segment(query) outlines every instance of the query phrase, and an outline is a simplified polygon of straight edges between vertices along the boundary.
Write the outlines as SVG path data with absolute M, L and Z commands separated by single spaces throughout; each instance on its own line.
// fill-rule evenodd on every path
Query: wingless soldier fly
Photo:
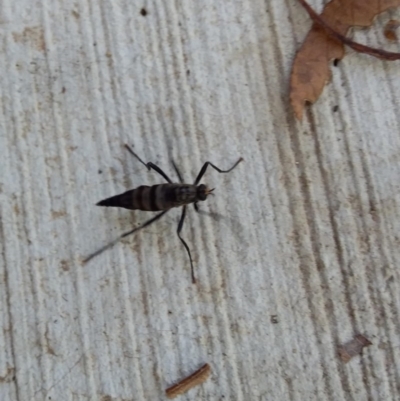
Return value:
M 156 211 L 163 211 L 141 225 L 121 235 L 115 240 L 86 258 L 83 262 L 85 263 L 114 245 L 120 240 L 149 225 L 159 219 L 171 209 L 175 207 L 182 207 L 182 212 L 180 220 L 178 224 L 177 235 L 184 246 L 190 258 L 192 282 L 196 282 L 194 272 L 193 263 L 189 247 L 180 235 L 186 214 L 186 206 L 193 203 L 196 211 L 198 211 L 198 207 L 197 202 L 206 200 L 208 195 L 212 194 L 213 189 L 209 189 L 206 185 L 202 184 L 198 185 L 209 165 L 220 173 L 227 173 L 233 170 L 243 159 L 241 157 L 229 170 L 221 170 L 210 162 L 205 162 L 193 184 L 184 184 L 180 173 L 174 162 L 173 165 L 178 176 L 180 183 L 173 183 L 169 177 L 156 165 L 150 162 L 144 163 L 133 151 L 128 145 L 125 145 L 128 151 L 150 170 L 152 169 L 159 173 L 168 183 L 150 186 L 141 186 L 123 193 L 103 200 L 97 203 L 98 206 L 117 207 L 125 208 L 131 210 Z

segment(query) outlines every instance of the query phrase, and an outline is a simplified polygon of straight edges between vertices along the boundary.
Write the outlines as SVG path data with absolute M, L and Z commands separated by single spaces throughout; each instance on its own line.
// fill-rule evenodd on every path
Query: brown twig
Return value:
M 191 375 L 172 386 L 167 389 L 166 392 L 167 397 L 171 399 L 176 397 L 186 392 L 192 388 L 204 382 L 209 376 L 211 372 L 210 364 L 205 364 L 199 369 Z
M 334 38 L 358 52 L 365 53 L 378 58 L 391 61 L 400 59 L 400 53 L 390 52 L 383 50 L 363 45 L 359 43 L 355 42 L 339 33 L 336 31 L 321 18 L 309 5 L 305 0 L 298 0 L 302 5 L 308 13 L 310 17 L 313 21 L 324 29 L 328 35 Z

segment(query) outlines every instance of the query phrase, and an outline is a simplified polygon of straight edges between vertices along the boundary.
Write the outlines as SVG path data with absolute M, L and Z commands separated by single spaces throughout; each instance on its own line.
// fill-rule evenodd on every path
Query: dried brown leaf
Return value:
M 371 25 L 375 16 L 389 8 L 400 5 L 400 0 L 333 0 L 326 5 L 321 15 L 316 14 L 304 0 L 299 0 L 313 19 L 314 23 L 306 38 L 297 54 L 292 67 L 290 100 L 296 116 L 301 121 L 303 113 L 305 102 L 314 103 L 320 95 L 324 86 L 332 78 L 329 66 L 330 61 L 334 59 L 339 60 L 344 57 L 344 43 L 357 51 L 367 53 L 381 58 L 394 60 L 400 58 L 400 54 L 387 52 L 379 49 L 374 49 L 352 41 L 345 36 L 350 26 L 358 26 L 367 27 Z
M 363 348 L 373 344 L 368 339 L 360 334 L 355 336 L 352 340 L 339 347 L 338 350 L 339 355 L 342 361 L 346 363 L 355 356 L 358 355 L 362 352 Z

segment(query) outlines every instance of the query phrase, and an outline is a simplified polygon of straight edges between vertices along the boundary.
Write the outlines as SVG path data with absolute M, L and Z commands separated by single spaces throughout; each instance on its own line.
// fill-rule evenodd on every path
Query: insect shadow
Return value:
M 184 246 L 188 254 L 190 262 L 192 283 L 196 283 L 194 272 L 193 263 L 189 247 L 180 234 L 182 229 L 186 214 L 186 208 L 188 204 L 193 204 L 196 211 L 199 212 L 198 201 L 205 201 L 215 188 L 209 189 L 206 185 L 202 184 L 198 185 L 209 165 L 220 173 L 227 173 L 233 170 L 243 159 L 241 157 L 229 170 L 221 170 L 210 162 L 205 162 L 193 184 L 184 184 L 182 177 L 175 163 L 172 161 L 173 166 L 178 176 L 180 183 L 173 183 L 171 180 L 158 166 L 151 162 L 145 163 L 133 151 L 129 146 L 125 144 L 126 149 L 145 166 L 150 170 L 153 169 L 163 177 L 168 183 L 150 186 L 140 186 L 136 188 L 103 200 L 97 203 L 98 206 L 117 207 L 125 208 L 131 210 L 156 211 L 163 211 L 141 225 L 121 235 L 115 240 L 93 253 L 83 260 L 83 264 L 87 262 L 113 246 L 122 239 L 148 226 L 158 220 L 170 210 L 175 207 L 182 207 L 182 214 L 177 229 L 177 235 Z

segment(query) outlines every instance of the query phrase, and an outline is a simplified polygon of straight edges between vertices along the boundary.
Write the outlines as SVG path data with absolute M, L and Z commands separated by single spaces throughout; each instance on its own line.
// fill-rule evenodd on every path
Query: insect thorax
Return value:
M 179 184 L 175 189 L 175 195 L 177 203 L 182 205 L 192 203 L 196 201 L 197 199 L 197 188 L 195 185 L 183 184 Z

